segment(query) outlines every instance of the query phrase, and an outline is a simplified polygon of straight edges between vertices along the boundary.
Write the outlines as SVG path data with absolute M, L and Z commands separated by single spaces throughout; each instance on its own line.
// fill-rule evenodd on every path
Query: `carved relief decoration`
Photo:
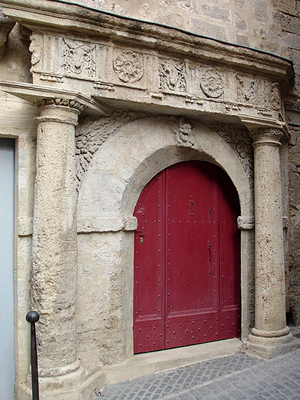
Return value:
M 201 88 L 204 94 L 208 97 L 213 98 L 217 98 L 221 96 L 224 92 L 224 79 L 222 75 L 215 69 L 214 68 L 210 68 L 205 71 L 205 72 L 201 80 L 200 85 Z
M 165 61 L 160 63 L 159 68 L 159 86 L 160 90 L 168 90 L 173 91 L 186 92 L 187 90 L 186 71 L 186 67 L 184 62 L 174 62 L 170 60 Z
M 179 129 L 174 131 L 179 145 L 186 147 L 193 147 L 195 143 L 195 139 L 191 124 L 187 121 L 183 119 L 180 119 L 179 124 Z
M 35 66 L 41 60 L 43 48 L 43 37 L 39 35 L 33 35 L 31 38 L 31 42 L 29 48 L 30 52 L 32 53 L 31 58 L 31 62 L 32 66 Z
M 96 73 L 96 44 L 88 44 L 83 42 L 70 39 L 63 38 L 63 45 L 62 66 L 65 72 L 70 74 L 74 74 L 79 76 L 83 75 L 90 78 L 94 77 Z
M 242 76 L 236 76 L 237 90 L 237 100 L 240 102 L 244 103 L 255 104 L 256 90 L 256 85 L 255 80 Z
M 60 106 L 73 108 L 79 111 L 80 112 L 82 112 L 84 107 L 81 103 L 75 100 L 72 100 L 60 98 L 50 98 L 48 99 L 43 99 L 36 102 L 38 103 L 36 103 L 38 107 L 53 106 Z
M 76 166 L 77 190 L 79 190 L 83 176 L 89 165 L 92 159 L 94 154 L 103 143 L 118 129 L 126 124 L 142 117 L 142 115 L 132 112 L 127 112 L 117 111 L 109 116 L 100 118 L 96 120 L 91 120 L 88 116 L 76 129 Z
M 281 108 L 281 98 L 279 85 L 278 83 L 274 83 L 271 85 L 270 98 L 270 102 L 272 109 L 276 110 L 280 110 Z
M 247 129 L 245 128 L 227 124 L 214 124 L 210 125 L 211 130 L 212 129 L 228 143 L 232 148 L 236 152 L 247 175 L 253 184 L 253 173 L 254 169 L 253 162 L 253 149 L 252 142 Z
M 113 64 L 113 68 L 118 77 L 122 82 L 128 83 L 133 83 L 139 81 L 142 77 L 144 73 L 143 58 L 142 53 L 136 52 L 129 50 L 124 50 L 119 56 L 114 59 Z

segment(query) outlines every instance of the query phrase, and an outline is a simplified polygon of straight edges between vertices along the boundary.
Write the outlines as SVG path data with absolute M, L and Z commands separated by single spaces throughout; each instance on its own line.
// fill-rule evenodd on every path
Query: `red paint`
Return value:
M 138 353 L 202 343 L 239 336 L 240 324 L 239 234 L 236 221 L 240 211 L 236 192 L 230 180 L 222 170 L 207 163 L 195 162 L 188 162 L 174 165 L 158 174 L 144 189 L 137 204 L 134 214 L 138 220 L 138 229 L 135 234 L 134 299 L 134 352 Z

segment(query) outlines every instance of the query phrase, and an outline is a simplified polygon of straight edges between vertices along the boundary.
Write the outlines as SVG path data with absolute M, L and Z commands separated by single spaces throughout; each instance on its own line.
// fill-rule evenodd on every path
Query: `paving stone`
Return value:
M 230 356 L 193 364 L 188 367 L 181 367 L 176 369 L 147 376 L 118 384 L 106 386 L 102 392 L 104 400 L 156 400 L 171 400 L 175 399 L 188 400 L 214 399 L 219 400 L 267 400 L 283 400 L 287 399 L 300 400 L 300 349 L 284 356 L 267 361 L 240 353 Z

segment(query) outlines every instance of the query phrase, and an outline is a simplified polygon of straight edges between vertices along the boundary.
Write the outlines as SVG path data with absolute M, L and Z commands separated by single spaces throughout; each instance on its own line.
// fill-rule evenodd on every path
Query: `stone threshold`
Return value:
M 234 338 L 215 342 L 214 342 L 190 346 L 141 354 L 135 355 L 121 364 L 107 367 L 102 371 L 105 375 L 105 384 L 112 384 L 133 379 L 158 372 L 164 371 L 183 366 L 215 358 L 218 358 L 232 355 L 238 353 L 242 347 L 242 342 L 238 339 Z

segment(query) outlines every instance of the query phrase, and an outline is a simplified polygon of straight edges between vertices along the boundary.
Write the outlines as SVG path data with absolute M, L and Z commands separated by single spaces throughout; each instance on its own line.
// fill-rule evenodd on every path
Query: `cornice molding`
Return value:
M 110 113 L 110 110 L 105 106 L 91 98 L 75 91 L 67 90 L 58 90 L 60 89 L 45 86 L 41 86 L 27 83 L 9 82 L 0 82 L 0 88 L 5 92 L 16 96 L 30 102 L 34 103 L 40 107 L 44 101 L 45 106 L 47 102 L 52 104 L 63 105 L 64 101 L 71 106 L 78 104 L 80 104 L 84 114 L 86 111 L 90 115 L 104 116 Z

